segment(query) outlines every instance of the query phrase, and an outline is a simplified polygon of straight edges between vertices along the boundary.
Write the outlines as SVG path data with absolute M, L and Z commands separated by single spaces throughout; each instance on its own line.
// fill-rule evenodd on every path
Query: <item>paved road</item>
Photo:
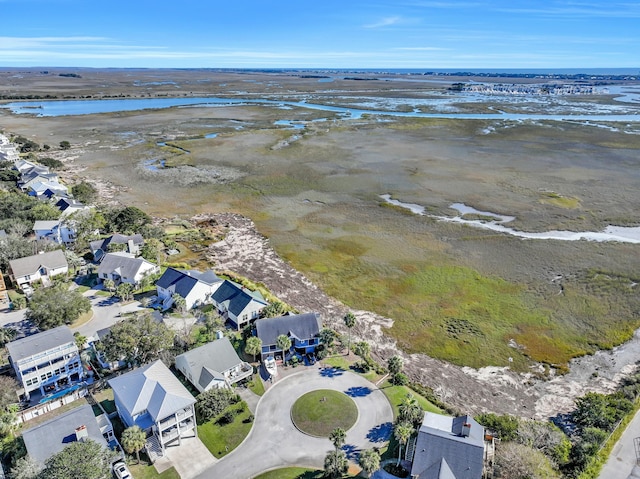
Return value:
M 623 434 L 614 447 L 607 461 L 603 467 L 598 479 L 626 479 L 630 474 L 636 464 L 636 454 L 634 444 L 634 438 L 640 437 L 640 411 L 634 417 L 625 430 Z
M 295 465 L 322 468 L 325 455 L 333 447 L 327 438 L 315 438 L 302 433 L 295 428 L 290 418 L 290 409 L 297 398 L 310 391 L 318 389 L 331 389 L 341 391 L 351 396 L 359 409 L 358 421 L 347 433 L 344 449 L 350 459 L 355 461 L 359 450 L 382 446 L 391 433 L 393 417 L 392 408 L 385 395 L 370 382 L 358 375 L 340 370 L 313 367 L 281 379 L 267 391 L 258 404 L 253 428 L 243 443 L 235 450 L 199 476 L 198 479 L 208 479 L 212 477 L 222 477 L 242 479 L 251 478 L 267 470 Z

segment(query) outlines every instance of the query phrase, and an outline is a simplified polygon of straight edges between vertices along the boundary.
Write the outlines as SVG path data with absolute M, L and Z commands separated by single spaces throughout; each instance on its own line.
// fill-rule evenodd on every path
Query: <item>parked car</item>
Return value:
M 121 461 L 117 462 L 113 465 L 113 471 L 117 479 L 132 479 L 131 473 L 130 472 L 125 463 Z
M 32 287 L 28 284 L 23 284 L 21 287 L 22 290 L 26 297 L 29 298 L 32 296 L 34 291 Z

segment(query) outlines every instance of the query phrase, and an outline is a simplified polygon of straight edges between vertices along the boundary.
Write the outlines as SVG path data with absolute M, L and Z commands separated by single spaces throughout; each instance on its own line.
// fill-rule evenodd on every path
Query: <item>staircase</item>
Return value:
M 416 436 L 414 437 L 413 437 L 407 442 L 404 459 L 408 461 L 413 461 L 413 458 L 417 441 L 417 436 Z
M 151 462 L 153 463 L 159 458 L 163 457 L 162 449 L 160 443 L 158 439 L 155 435 L 151 435 L 147 440 L 145 447 L 145 449 L 149 457 Z

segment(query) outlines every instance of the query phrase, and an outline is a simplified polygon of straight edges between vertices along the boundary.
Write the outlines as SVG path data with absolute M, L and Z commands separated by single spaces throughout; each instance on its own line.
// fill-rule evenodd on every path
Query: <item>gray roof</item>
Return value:
M 177 411 L 190 406 L 195 403 L 195 399 L 176 377 L 159 359 L 158 360 L 150 364 L 109 380 L 110 385 L 122 404 L 132 416 L 146 409 L 153 420 L 157 422 L 173 414 Z
M 86 426 L 88 438 L 107 448 L 108 444 L 102 435 L 91 406 L 87 404 L 69 411 L 61 415 L 23 432 L 22 436 L 29 456 L 40 464 L 44 464 L 47 459 L 60 451 L 67 445 L 76 441 L 76 427 Z
M 86 206 L 79 201 L 72 198 L 61 198 L 54 204 L 59 210 L 64 211 L 70 208 L 83 208 Z
M 484 444 L 484 428 L 469 416 L 461 416 L 456 418 L 427 412 L 418 434 L 412 466 L 411 475 L 423 479 L 481 479 L 483 468 Z M 460 434 L 463 423 L 470 425 L 468 437 Z
M 184 298 L 186 298 L 198 281 L 211 285 L 222 280 L 211 270 L 203 272 L 195 270 L 179 270 L 172 268 L 167 268 L 161 277 L 156 283 L 156 285 L 167 290 L 170 286 L 175 285 L 175 292 Z
M 61 223 L 60 220 L 39 220 L 34 222 L 34 226 L 33 229 L 34 231 L 41 230 L 53 230 L 59 227 Z
M 142 258 L 137 258 L 130 254 L 122 252 L 117 252 L 115 253 L 109 253 L 105 255 L 97 270 L 99 276 L 104 273 L 109 274 L 116 273 L 124 278 L 133 279 L 144 263 L 154 265 Z
M 90 248 L 94 255 L 96 251 L 101 250 L 106 252 L 108 247 L 110 243 L 119 244 L 126 244 L 132 240 L 134 245 L 144 245 L 144 239 L 142 235 L 138 234 L 131 235 L 129 236 L 116 233 L 104 239 L 97 240 L 90 242 Z
M 219 304 L 224 304 L 227 310 L 238 317 L 251 301 L 257 301 L 267 305 L 267 302 L 254 296 L 250 292 L 230 281 L 225 280 L 212 295 L 212 299 Z
M 13 361 L 15 362 L 62 345 L 75 342 L 72 332 L 68 326 L 62 326 L 48 330 L 7 343 L 6 347 Z
M 241 360 L 227 337 L 216 340 L 177 356 L 175 361 L 177 366 L 182 365 L 184 369 L 190 372 L 193 378 L 196 378 L 202 388 L 205 389 L 213 379 L 224 379 L 222 373 L 242 363 Z
M 305 314 L 288 315 L 277 317 L 260 319 L 255 323 L 257 335 L 262 341 L 263 345 L 277 344 L 277 337 L 284 334 L 295 338 L 303 340 L 315 337 L 319 334 L 321 327 L 321 321 L 319 313 L 303 313 Z
M 10 267 L 15 278 L 34 274 L 43 266 L 48 269 L 61 268 L 69 265 L 62 250 L 56 250 L 10 261 Z

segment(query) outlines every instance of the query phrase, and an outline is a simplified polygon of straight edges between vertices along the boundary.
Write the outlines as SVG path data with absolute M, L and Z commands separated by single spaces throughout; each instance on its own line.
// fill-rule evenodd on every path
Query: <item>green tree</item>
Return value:
M 495 465 L 495 470 L 497 477 L 504 479 L 558 479 L 562 477 L 560 473 L 554 469 L 552 464 L 549 459 L 541 452 L 530 447 L 514 442 L 503 442 L 496 448 Z
M 72 186 L 71 191 L 73 197 L 82 203 L 88 205 L 93 204 L 97 200 L 98 196 L 98 191 L 92 184 L 85 181 L 83 181 Z
M 411 394 L 407 394 L 398 407 L 398 422 L 403 422 L 411 424 L 415 427 L 420 425 L 424 417 L 424 412 L 417 400 L 415 396 Z
M 16 337 L 17 333 L 17 332 L 14 328 L 8 327 L 3 327 L 1 328 L 0 329 L 0 347 L 4 347 L 7 343 L 11 341 Z
M 268 305 L 262 310 L 261 314 L 263 318 L 278 317 L 284 315 L 287 311 L 286 305 L 279 301 L 274 301 Z
M 18 382 L 13 377 L 5 375 L 0 375 L 0 411 L 6 410 L 12 405 L 18 403 L 19 399 L 16 391 L 20 386 Z
M 633 407 L 633 403 L 624 397 L 623 393 L 619 392 L 607 395 L 604 394 L 591 392 L 586 394 L 576 400 L 576 409 L 572 414 L 574 422 L 583 428 L 593 427 L 609 431 L 613 429 L 614 425 L 627 413 L 631 411 Z
M 200 394 L 196 398 L 196 410 L 200 423 L 204 423 L 218 416 L 229 406 L 237 403 L 241 400 L 238 394 L 227 388 L 213 388 Z
M 283 335 L 279 335 L 276 339 L 276 346 L 280 349 L 282 350 L 283 358 L 283 362 L 285 361 L 286 355 L 286 351 L 287 353 L 290 349 L 292 345 L 291 339 L 286 335 L 282 334 Z
M 212 310 L 204 313 L 204 321 L 203 326 L 204 332 L 208 340 L 209 341 L 213 340 L 215 333 L 219 330 L 224 329 L 224 323 L 220 317 Z
M 82 351 L 87 340 L 87 336 L 82 335 L 77 331 L 73 333 L 74 337 L 75 343 L 79 351 Z
M 184 297 L 177 293 L 172 294 L 172 300 L 175 308 L 180 312 L 183 314 L 186 312 L 186 301 Z
M 329 439 L 332 443 L 337 452 L 345 443 L 346 439 L 346 431 L 341 428 L 334 428 L 329 435 Z
M 121 282 L 116 288 L 116 294 L 122 302 L 125 302 L 133 299 L 134 285 L 129 283 Z
M 123 234 L 130 234 L 139 233 L 143 227 L 151 222 L 151 217 L 137 207 L 130 206 L 123 208 L 110 211 L 107 215 L 107 220 L 109 229 L 114 232 L 119 232 Z
M 164 323 L 157 321 L 147 312 L 134 317 L 125 319 L 112 326 L 109 333 L 98 343 L 98 347 L 102 350 L 110 361 L 126 360 L 128 363 L 141 365 L 146 364 L 159 358 L 161 352 L 172 347 L 174 340 L 174 334 Z
M 476 421 L 477 421 L 488 429 L 492 431 L 503 441 L 511 441 L 516 439 L 519 425 L 519 421 L 516 417 L 508 415 L 498 415 L 491 413 L 484 414 L 481 414 L 475 417 Z
M 397 423 L 394 427 L 394 438 L 398 441 L 399 445 L 399 451 L 397 464 L 399 465 L 401 460 L 402 448 L 407 443 L 414 431 L 412 425 L 405 423 Z
M 348 337 L 348 353 L 350 353 L 351 349 L 351 331 L 353 327 L 354 327 L 356 323 L 356 319 L 355 315 L 351 312 L 349 312 L 344 316 L 343 320 L 346 327 L 347 327 L 349 336 Z
M 59 145 L 60 149 L 65 150 L 67 150 L 71 148 L 71 145 L 69 141 L 65 140 L 64 140 L 59 143 Z
M 145 238 L 145 242 L 140 251 L 141 256 L 148 261 L 153 262 L 158 264 L 162 264 L 163 258 L 162 249 L 163 251 L 163 246 L 160 240 L 154 238 L 148 239 Z
M 41 164 L 53 170 L 61 169 L 64 167 L 64 163 L 62 161 L 49 157 L 42 157 L 44 158 L 40 158 L 36 161 Z
M 52 456 L 46 461 L 44 470 L 42 472 L 41 477 L 49 479 L 111 479 L 111 461 L 114 453 L 92 440 L 73 442 L 68 445 L 60 452 Z
M 332 479 L 340 478 L 347 473 L 349 465 L 347 457 L 344 451 L 340 450 L 332 450 L 326 456 L 324 462 L 324 467 L 325 477 Z
M 138 426 L 135 425 L 128 428 L 123 431 L 120 442 L 125 451 L 129 454 L 136 453 L 137 463 L 140 463 L 139 451 L 146 446 L 146 433 Z
M 402 372 L 403 366 L 404 365 L 403 360 L 400 356 L 394 355 L 388 359 L 387 364 L 387 368 L 390 374 L 394 375 L 398 373 Z
M 256 336 L 252 336 L 247 339 L 245 346 L 245 353 L 253 356 L 254 362 L 256 361 L 256 356 L 261 353 L 262 347 L 262 340 Z
M 69 290 L 68 284 L 64 283 L 58 283 L 50 287 L 36 289 L 30 301 L 26 314 L 26 318 L 31 321 L 41 330 L 45 330 L 57 327 L 63 325 L 69 325 L 78 319 L 84 313 L 91 311 L 91 304 L 89 300 L 76 290 Z
M 11 470 L 9 476 L 12 479 L 38 479 L 39 476 L 42 470 L 42 466 L 39 464 L 28 455 L 17 460 L 15 464 Z
M 113 294 L 114 293 L 116 288 L 114 280 L 110 279 L 111 278 L 107 278 L 103 280 L 103 287 L 108 291 Z
M 370 357 L 371 347 L 369 343 L 365 341 L 362 341 L 354 343 L 354 353 L 363 359 L 363 360 L 368 361 L 369 357 Z
M 380 464 L 381 460 L 380 454 L 374 449 L 368 449 L 360 452 L 358 459 L 358 463 L 362 469 L 365 473 L 368 478 L 376 471 L 380 468 Z
M 331 349 L 333 347 L 336 337 L 336 332 L 333 330 L 328 328 L 324 328 L 320 330 L 320 343 L 324 345 L 327 349 Z

